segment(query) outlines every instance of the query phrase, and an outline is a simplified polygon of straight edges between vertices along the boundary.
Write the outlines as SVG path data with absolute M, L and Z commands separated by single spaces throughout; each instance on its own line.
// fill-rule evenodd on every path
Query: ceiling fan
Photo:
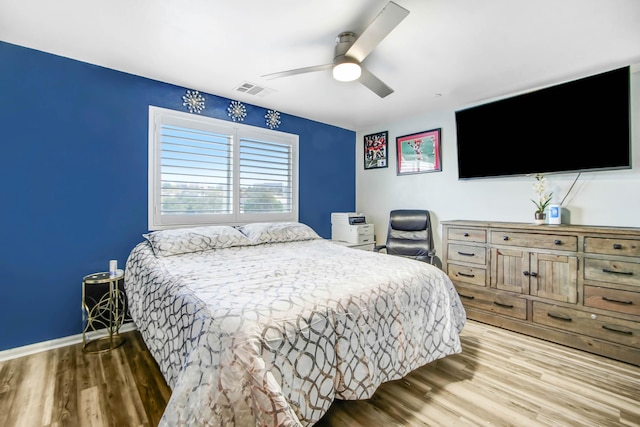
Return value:
M 307 67 L 263 75 L 264 78 L 271 79 L 324 70 L 332 69 L 334 79 L 341 81 L 352 81 L 357 80 L 382 98 L 394 92 L 391 88 L 374 75 L 363 66 L 362 62 L 381 41 L 408 15 L 408 11 L 391 0 L 362 33 L 359 37 L 353 32 L 342 32 L 337 36 L 333 63 Z

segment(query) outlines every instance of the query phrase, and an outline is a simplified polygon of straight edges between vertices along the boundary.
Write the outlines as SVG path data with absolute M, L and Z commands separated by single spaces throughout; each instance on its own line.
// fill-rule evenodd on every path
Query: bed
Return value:
M 255 223 L 239 227 L 213 226 L 159 231 L 148 234 L 130 253 L 125 268 L 125 287 L 131 315 L 173 393 L 160 422 L 160 426 L 309 426 L 318 421 L 328 410 L 334 399 L 365 399 L 371 397 L 381 383 L 401 378 L 411 371 L 432 361 L 461 351 L 459 336 L 467 317 L 452 284 L 445 273 L 426 263 L 389 255 L 347 248 L 322 239 L 309 227 L 300 223 Z

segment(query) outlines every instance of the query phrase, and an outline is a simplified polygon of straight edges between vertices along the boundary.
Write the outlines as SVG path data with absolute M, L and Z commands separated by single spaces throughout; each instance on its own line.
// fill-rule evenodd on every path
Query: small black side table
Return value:
M 124 270 L 117 270 L 114 276 L 107 272 L 101 272 L 88 275 L 83 278 L 82 287 L 83 336 L 83 351 L 89 353 L 99 353 L 109 351 L 119 346 L 124 342 L 124 338 L 119 335 L 119 330 L 125 318 L 124 297 L 118 286 L 118 282 L 124 278 Z M 90 307 L 87 295 L 87 286 L 108 284 L 108 291 L 102 295 L 94 305 Z M 106 329 L 107 335 L 92 339 L 87 339 L 87 333 Z

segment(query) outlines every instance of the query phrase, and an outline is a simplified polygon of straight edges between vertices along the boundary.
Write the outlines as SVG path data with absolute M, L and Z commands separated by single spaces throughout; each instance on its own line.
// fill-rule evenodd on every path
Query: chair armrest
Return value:
M 379 246 L 374 246 L 373 251 L 376 252 L 380 252 L 380 250 L 385 249 L 386 251 L 386 245 L 377 245 Z

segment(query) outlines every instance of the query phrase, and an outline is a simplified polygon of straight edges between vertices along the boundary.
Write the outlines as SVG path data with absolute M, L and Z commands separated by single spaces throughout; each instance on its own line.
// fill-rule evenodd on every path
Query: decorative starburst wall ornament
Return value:
M 231 101 L 229 107 L 227 108 L 229 117 L 234 121 L 243 121 L 247 114 L 246 112 L 246 108 L 241 102 L 237 101 Z
M 197 91 L 187 90 L 185 95 L 183 97 L 183 106 L 187 107 L 190 113 L 200 113 L 205 107 L 205 98 Z
M 267 110 L 266 115 L 265 113 L 266 125 L 271 129 L 278 128 L 281 123 L 280 117 L 280 113 L 274 110 Z

